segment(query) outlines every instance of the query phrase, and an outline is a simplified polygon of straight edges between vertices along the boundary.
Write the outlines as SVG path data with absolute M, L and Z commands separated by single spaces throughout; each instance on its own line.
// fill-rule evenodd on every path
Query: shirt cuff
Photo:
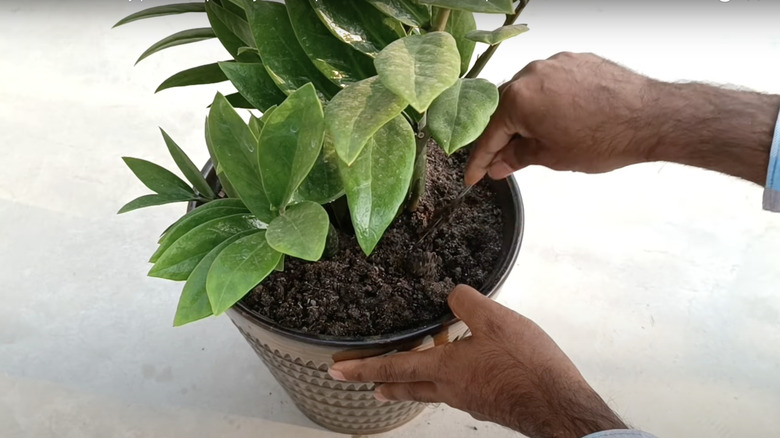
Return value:
M 610 430 L 598 432 L 588 435 L 582 438 L 651 438 L 658 438 L 653 435 L 637 430 L 622 429 L 620 430 Z
M 772 145 L 770 150 L 769 165 L 767 173 L 767 180 L 763 198 L 763 208 L 768 211 L 776 212 L 780 212 L 780 112 L 775 128 Z

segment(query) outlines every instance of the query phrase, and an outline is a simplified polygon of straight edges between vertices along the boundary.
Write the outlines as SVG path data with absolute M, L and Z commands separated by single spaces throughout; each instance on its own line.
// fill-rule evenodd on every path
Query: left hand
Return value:
M 447 298 L 452 311 L 468 325 L 472 332 L 471 337 L 424 351 L 399 353 L 389 356 L 338 362 L 328 371 L 335 380 L 381 382 L 374 393 L 379 400 L 410 400 L 429 403 L 442 402 L 467 412 L 477 419 L 492 421 L 509 427 L 531 437 L 580 437 L 599 431 L 626 427 L 587 383 L 571 361 L 542 329 L 530 320 L 497 303 L 470 287 L 461 285 L 455 288 Z

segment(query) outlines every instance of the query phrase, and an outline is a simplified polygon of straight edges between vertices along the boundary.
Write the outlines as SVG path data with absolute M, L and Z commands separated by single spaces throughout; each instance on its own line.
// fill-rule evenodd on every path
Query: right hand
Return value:
M 570 170 L 591 173 L 600 173 L 646 160 L 652 151 L 655 135 L 647 125 L 656 82 L 593 54 L 560 53 L 544 61 L 534 61 L 523 69 L 509 82 L 501 86 L 499 105 L 473 151 L 466 170 L 466 184 L 471 185 L 479 181 L 486 173 L 493 179 L 502 179 L 515 171 L 532 164 L 538 164 L 557 170 Z

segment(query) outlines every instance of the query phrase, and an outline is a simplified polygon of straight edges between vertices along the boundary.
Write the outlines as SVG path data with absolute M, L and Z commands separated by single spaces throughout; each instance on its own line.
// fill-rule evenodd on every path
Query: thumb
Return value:
M 473 333 L 482 332 L 496 318 L 496 314 L 501 311 L 502 306 L 489 298 L 470 286 L 464 285 L 457 285 L 450 293 L 448 297 L 448 304 L 453 313 L 466 324 Z

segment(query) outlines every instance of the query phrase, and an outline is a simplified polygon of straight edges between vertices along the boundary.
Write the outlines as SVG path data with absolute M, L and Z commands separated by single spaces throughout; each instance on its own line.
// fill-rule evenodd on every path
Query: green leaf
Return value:
M 286 4 L 290 16 L 290 20 L 299 43 L 313 64 L 323 75 L 336 84 L 342 87 L 376 74 L 372 59 L 336 38 L 320 20 L 308 0 L 286 0 Z
M 274 267 L 274 271 L 276 271 L 283 272 L 284 270 L 285 263 L 285 258 L 284 254 L 282 254 L 276 267 Z
M 239 93 L 233 93 L 225 96 L 225 98 L 233 108 L 248 109 L 254 109 L 254 106 L 246 100 L 246 98 Z
M 381 83 L 378 77 L 373 77 L 359 82 L 344 89 L 337 94 L 325 108 L 325 124 L 339 157 L 348 164 L 352 163 L 360 153 L 370 137 L 385 124 L 401 113 L 407 105 L 406 101 L 389 90 Z
M 213 151 L 218 160 L 220 169 L 226 174 L 230 183 L 249 210 L 261 220 L 267 223 L 275 217 L 265 193 L 261 179 L 257 155 L 258 151 L 257 141 L 249 128 L 221 94 L 217 94 L 210 111 L 208 119 L 209 130 Z
M 259 229 L 264 226 L 256 217 L 250 214 L 242 213 L 214 219 L 197 226 L 178 239 L 161 255 L 149 272 L 148 276 L 163 278 L 176 281 L 185 281 L 202 258 L 216 246 L 228 238 L 238 233 L 255 229 Z
M 224 7 L 216 4 L 210 6 L 212 13 L 224 24 L 227 29 L 247 46 L 251 47 L 255 47 L 255 42 L 249 25 L 245 19 Z
M 159 247 L 151 257 L 149 261 L 153 263 L 157 262 L 162 255 L 180 238 L 193 229 L 202 224 L 218 218 L 245 213 L 249 213 L 245 206 L 239 200 L 233 199 L 224 199 L 210 202 L 189 212 L 172 225 L 170 229 L 166 231 L 159 241 Z
M 223 62 L 218 64 L 226 76 L 253 107 L 258 109 L 263 112 L 269 107 L 281 103 L 286 97 L 276 85 L 269 75 L 262 63 L 245 63 Z
M 305 201 L 291 206 L 282 214 L 273 220 L 268 226 L 266 237 L 269 245 L 275 250 L 288 255 L 309 261 L 316 261 L 320 259 L 324 250 L 329 228 L 329 217 L 324 208 L 317 203 Z
M 263 187 L 272 208 L 283 210 L 307 175 L 316 161 L 321 149 L 324 131 L 323 110 L 313 85 L 309 83 L 293 93 L 268 116 L 263 118 L 264 124 L 258 143 L 258 152 L 260 172 Z
M 424 35 L 414 35 L 403 38 L 387 46 L 375 59 L 375 65 L 380 79 L 383 85 L 406 101 L 419 112 L 423 112 L 440 93 L 454 84 L 460 74 L 460 57 L 455 39 L 447 32 L 432 32 Z
M 259 138 L 262 128 L 264 124 L 262 120 L 254 115 L 250 115 L 250 118 L 248 124 L 250 130 L 255 137 L 255 138 Z
M 492 31 L 476 30 L 470 32 L 465 36 L 469 39 L 474 41 L 492 45 L 498 44 L 505 40 L 523 33 L 530 29 L 524 24 L 515 24 L 501 27 Z
M 211 266 L 218 255 L 228 246 L 240 238 L 257 231 L 247 231 L 233 236 L 224 241 L 209 252 L 197 265 L 189 276 L 182 291 L 175 316 L 173 325 L 176 327 L 205 318 L 213 314 L 211 306 L 206 289 L 206 282 L 208 273 Z
M 159 194 L 194 198 L 194 193 L 187 183 L 173 173 L 162 167 L 154 163 L 141 159 L 129 157 L 122 157 L 123 161 L 143 184 L 151 190 Z
M 338 165 L 339 159 L 332 142 L 326 133 L 323 143 L 323 146 L 317 160 L 298 190 L 296 196 L 299 199 L 311 201 L 321 204 L 325 204 L 331 202 L 344 194 L 344 189 L 339 172 Z
M 209 199 L 214 199 L 216 196 L 212 189 L 206 181 L 198 168 L 194 164 L 186 154 L 161 127 L 160 129 L 168 150 L 181 172 L 200 194 Z
M 211 28 L 197 28 L 178 32 L 162 39 L 151 46 L 140 56 L 136 62 L 137 63 L 149 56 L 164 49 L 180 45 L 192 43 L 214 38 L 217 37 L 216 36 Z
M 471 12 L 492 13 L 510 14 L 514 13 L 513 4 L 513 0 L 417 0 L 422 4 L 426 4 L 444 8 L 469 11 Z
M 177 73 L 173 75 L 161 83 L 155 91 L 155 93 L 159 92 L 165 89 L 193 85 L 209 84 L 222 82 L 227 80 L 227 78 L 220 68 L 218 64 L 214 63 L 191 68 Z
M 176 195 L 148 194 L 150 195 L 144 195 L 131 201 L 123 206 L 116 214 L 122 214 L 134 210 L 147 207 L 161 205 L 170 203 L 188 201 L 192 200 L 192 194 L 188 197 Z
M 475 140 L 482 132 L 487 125 L 498 104 L 498 90 L 494 84 L 484 79 L 460 79 L 455 85 L 444 92 L 436 99 L 430 107 L 427 114 L 427 127 L 430 131 L 432 136 L 448 155 Z
M 387 228 L 394 219 L 399 208 L 404 201 L 408 190 L 413 170 L 415 155 L 415 137 L 410 125 L 402 116 L 398 116 L 379 130 L 371 139 L 353 164 L 348 167 L 340 161 L 340 169 L 346 192 L 350 213 L 358 242 L 367 256 L 371 253 Z
M 325 24 L 334 36 L 358 50 L 373 57 L 386 46 L 398 38 L 405 36 L 405 32 L 401 23 L 385 15 L 369 4 L 361 1 L 325 0 L 309 0 L 323 24 Z
M 184 3 L 159 6 L 146 9 L 132 14 L 124 18 L 115 24 L 113 27 L 117 27 L 124 24 L 143 19 L 192 12 L 205 12 L 205 5 L 202 1 L 197 3 Z
M 235 304 L 266 277 L 278 264 L 281 254 L 270 247 L 266 239 L 266 233 L 262 231 L 242 238 L 225 248 L 217 257 L 210 268 L 206 283 L 207 292 L 213 313 L 219 315 Z
M 380 11 L 389 16 L 411 27 L 425 27 L 430 23 L 431 15 L 430 8 L 419 4 L 414 0 L 368 0 L 368 2 Z
M 251 1 L 246 4 L 249 23 L 253 31 L 258 50 L 268 73 L 281 90 L 286 94 L 290 94 L 310 81 L 327 100 L 339 90 L 337 86 L 325 78 L 309 59 L 297 40 L 284 4 L 264 1 Z
M 215 172 L 224 192 L 231 198 L 238 198 L 238 194 L 233 187 L 228 178 L 225 174 L 214 151 L 213 144 L 211 140 L 210 132 L 209 128 L 208 117 L 206 117 L 204 129 L 206 146 Z
M 456 41 L 458 50 L 461 58 L 461 67 L 460 71 L 462 76 L 468 71 L 476 43 L 466 37 L 468 33 L 476 29 L 476 22 L 472 12 L 457 10 L 452 10 L 450 16 L 445 27 L 445 31 L 449 32 Z
M 230 27 L 219 18 L 221 6 L 214 1 L 208 1 L 205 3 L 207 16 L 212 29 L 219 40 L 225 48 L 236 61 L 243 62 L 258 62 L 259 58 L 256 54 L 249 52 L 243 53 L 239 53 L 239 48 L 246 46 L 244 42 L 230 30 Z

